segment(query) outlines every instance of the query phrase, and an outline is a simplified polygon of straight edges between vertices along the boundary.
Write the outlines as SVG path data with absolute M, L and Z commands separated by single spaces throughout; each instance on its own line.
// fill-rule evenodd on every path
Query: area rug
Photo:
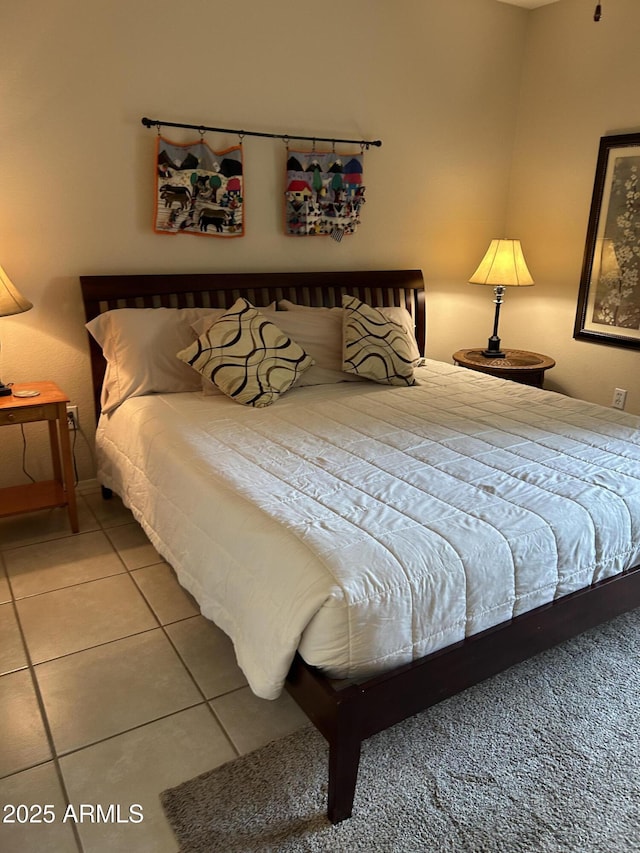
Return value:
M 183 853 L 296 853 L 322 851 L 326 853 L 419 853 L 627 853 L 640 850 L 640 609 L 544 653 L 454 697 L 368 740 L 364 745 L 352 818 L 333 827 L 326 818 L 327 745 L 311 726 L 163 793 L 162 803 Z

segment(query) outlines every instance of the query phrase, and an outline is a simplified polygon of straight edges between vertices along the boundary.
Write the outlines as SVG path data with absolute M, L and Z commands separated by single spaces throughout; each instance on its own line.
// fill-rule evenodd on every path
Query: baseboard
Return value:
M 79 481 L 76 485 L 76 491 L 81 494 L 84 493 L 92 493 L 100 490 L 100 485 L 99 481 L 95 478 L 91 478 L 84 480 Z

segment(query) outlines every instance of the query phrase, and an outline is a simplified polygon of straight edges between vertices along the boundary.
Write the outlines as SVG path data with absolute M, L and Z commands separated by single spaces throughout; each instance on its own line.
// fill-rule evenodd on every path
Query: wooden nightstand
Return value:
M 76 533 L 79 529 L 72 460 L 67 422 L 66 404 L 70 399 L 52 382 L 33 382 L 12 386 L 12 396 L 0 396 L 0 427 L 44 421 L 48 422 L 49 436 L 54 479 L 0 489 L 0 517 L 49 508 L 67 506 L 72 531 Z M 38 390 L 38 396 L 16 397 L 15 392 Z
M 498 377 L 541 388 L 543 384 L 545 371 L 555 366 L 555 360 L 545 355 L 533 352 L 517 350 L 504 350 L 505 358 L 491 358 L 483 356 L 481 348 L 460 350 L 453 354 L 453 361 L 461 366 Z

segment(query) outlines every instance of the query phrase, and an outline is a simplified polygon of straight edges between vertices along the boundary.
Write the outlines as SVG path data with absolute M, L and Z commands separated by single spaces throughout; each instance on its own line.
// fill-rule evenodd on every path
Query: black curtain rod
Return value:
M 290 136 L 286 134 L 280 134 L 252 131 L 241 130 L 171 122 L 164 121 L 143 117 L 141 121 L 146 128 L 157 127 L 175 127 L 196 130 L 202 133 L 209 131 L 214 132 L 226 133 L 243 136 L 251 136 L 289 140 L 300 140 L 316 142 L 323 142 L 355 144 L 368 148 L 372 146 L 381 147 L 382 140 L 358 140 L 322 137 L 300 136 Z

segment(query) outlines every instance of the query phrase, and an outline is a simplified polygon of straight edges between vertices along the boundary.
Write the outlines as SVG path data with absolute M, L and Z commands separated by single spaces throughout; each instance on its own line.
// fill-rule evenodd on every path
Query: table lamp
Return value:
M 500 348 L 500 340 L 498 332 L 500 309 L 503 302 L 506 286 L 529 286 L 534 284 L 523 255 L 520 241 L 515 239 L 493 239 L 486 253 L 475 272 L 469 280 L 470 283 L 494 286 L 495 301 L 496 306 L 494 320 L 493 332 L 488 341 L 487 349 L 481 352 L 486 358 L 504 358 L 505 354 Z
M 27 311 L 33 307 L 31 303 L 17 290 L 0 265 L 0 317 L 13 315 Z M 6 386 L 0 381 L 0 397 L 12 394 L 10 387 Z

